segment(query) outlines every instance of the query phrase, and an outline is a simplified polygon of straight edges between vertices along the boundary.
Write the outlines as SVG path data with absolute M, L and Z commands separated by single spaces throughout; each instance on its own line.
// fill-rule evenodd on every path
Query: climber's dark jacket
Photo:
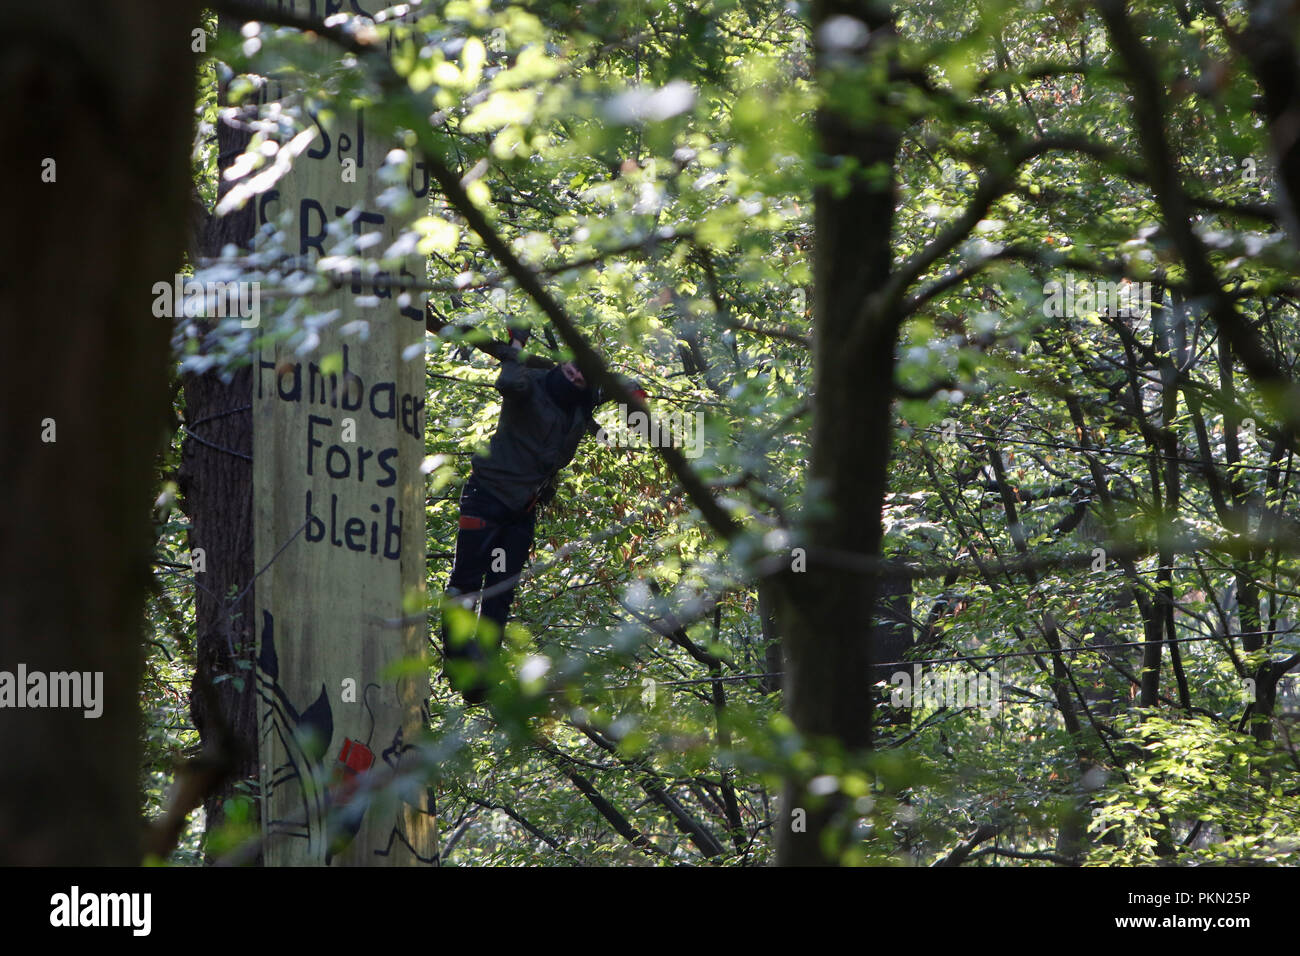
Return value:
M 558 404 L 547 385 L 548 370 L 528 368 L 518 363 L 512 354 L 504 362 L 494 387 L 503 395 L 503 404 L 497 427 L 486 454 L 473 456 L 473 473 L 480 486 L 513 512 L 522 512 L 529 508 L 536 498 L 545 503 L 553 493 L 552 481 L 557 472 L 571 461 L 585 432 L 594 429 L 591 400 L 578 401 L 568 412 Z

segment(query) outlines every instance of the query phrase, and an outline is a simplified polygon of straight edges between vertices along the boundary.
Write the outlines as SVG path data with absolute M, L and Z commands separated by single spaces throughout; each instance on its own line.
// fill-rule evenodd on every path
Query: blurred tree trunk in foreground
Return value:
M 139 684 L 142 666 L 140 627 L 151 561 L 150 487 L 166 424 L 170 320 L 153 315 L 153 284 L 170 281 L 181 265 L 190 188 L 188 162 L 194 100 L 192 31 L 198 24 L 196 5 L 125 0 L 94 9 L 70 0 L 7 5 L 0 14 L 0 127 L 9 139 L 0 159 L 8 215 L 0 250 L 0 311 L 7 323 L 0 361 L 6 396 L 0 412 L 0 444 L 8 458 L 0 473 L 0 671 L 102 672 L 102 715 L 90 720 L 81 708 L 0 709 L 0 864 L 134 864 L 139 862 L 141 833 Z

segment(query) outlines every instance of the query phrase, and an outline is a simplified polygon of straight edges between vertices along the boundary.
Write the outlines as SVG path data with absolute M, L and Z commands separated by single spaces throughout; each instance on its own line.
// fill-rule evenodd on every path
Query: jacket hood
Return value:
M 547 393 L 558 406 L 567 412 L 571 412 L 581 404 L 590 404 L 592 391 L 588 388 L 580 388 L 568 380 L 559 366 L 549 369 L 544 379 L 544 383 Z

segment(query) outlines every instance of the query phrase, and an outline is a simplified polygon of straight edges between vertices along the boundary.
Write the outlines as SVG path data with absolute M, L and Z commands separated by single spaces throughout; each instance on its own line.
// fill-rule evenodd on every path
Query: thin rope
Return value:
M 1219 464 L 1231 469 L 1269 471 L 1281 466 L 1262 466 L 1213 462 L 1176 456 L 1168 456 L 1150 452 L 1139 452 L 1101 447 L 1090 447 L 1072 444 L 1030 439 L 987 435 L 971 432 L 949 432 L 937 431 L 932 428 L 917 429 L 918 432 L 951 437 L 971 438 L 998 443 L 1021 444 L 1080 452 L 1086 454 L 1112 455 L 1148 459 L 1154 457 L 1160 460 L 1204 467 L 1208 465 Z

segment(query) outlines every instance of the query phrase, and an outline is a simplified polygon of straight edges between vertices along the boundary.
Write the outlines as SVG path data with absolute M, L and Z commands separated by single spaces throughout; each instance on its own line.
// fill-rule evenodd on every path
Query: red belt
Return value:
M 476 516 L 468 515 L 461 515 L 459 518 L 459 528 L 469 530 L 481 530 L 488 527 L 489 522 L 485 519 Z M 537 501 L 537 495 L 534 495 L 523 510 L 523 514 L 533 511 Z

